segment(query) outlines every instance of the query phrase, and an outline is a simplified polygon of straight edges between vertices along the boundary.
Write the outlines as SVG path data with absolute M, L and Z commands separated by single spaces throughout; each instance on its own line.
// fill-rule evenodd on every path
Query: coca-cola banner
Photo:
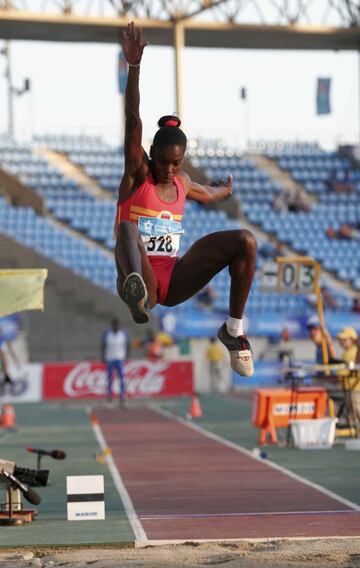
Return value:
M 145 360 L 130 360 L 125 363 L 125 373 L 127 396 L 133 398 L 192 395 L 193 391 L 193 370 L 191 361 Z M 43 399 L 81 399 L 106 398 L 107 377 L 104 365 L 98 362 L 83 361 L 72 363 L 44 364 L 43 375 Z M 119 383 L 117 376 L 113 381 L 113 392 L 115 397 L 119 392 Z

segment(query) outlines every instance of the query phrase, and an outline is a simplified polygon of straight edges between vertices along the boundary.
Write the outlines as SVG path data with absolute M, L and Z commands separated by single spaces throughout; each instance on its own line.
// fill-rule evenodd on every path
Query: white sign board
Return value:
M 312 263 L 300 262 L 268 262 L 264 264 L 261 274 L 261 286 L 263 290 L 289 292 L 308 294 L 314 291 L 315 279 L 315 267 Z
M 101 475 L 93 476 L 67 476 L 66 480 L 67 494 L 67 517 L 69 521 L 94 520 L 105 520 L 104 485 L 104 477 Z

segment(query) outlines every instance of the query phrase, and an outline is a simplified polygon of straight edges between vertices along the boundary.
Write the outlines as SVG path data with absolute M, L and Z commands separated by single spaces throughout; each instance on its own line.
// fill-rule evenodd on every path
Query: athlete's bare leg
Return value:
M 246 302 L 251 286 L 255 270 L 256 256 L 256 241 L 252 233 L 246 230 L 233 230 L 214 233 L 208 235 L 200 239 L 192 245 L 185 255 L 176 263 L 172 276 L 166 302 L 166 306 L 173 306 L 183 302 L 193 296 L 200 290 L 219 272 L 228 266 L 231 279 L 229 306 L 229 315 L 234 318 L 242 319 Z
M 194 244 L 175 266 L 172 276 L 168 295 L 166 301 L 166 305 L 172 306 L 182 302 L 191 297 L 208 283 L 221 270 L 228 266 L 231 279 L 229 306 L 229 318 L 218 331 L 218 337 L 229 351 L 232 367 L 234 371 L 243 376 L 251 377 L 254 372 L 251 347 L 245 335 L 238 331 L 242 326 L 242 321 L 245 305 L 251 286 L 255 270 L 256 254 L 256 242 L 254 236 L 248 230 L 234 230 L 214 233 L 202 238 Z M 235 324 L 237 333 L 233 334 L 228 326 L 230 322 Z
M 150 299 L 150 308 L 157 304 L 157 281 L 149 261 L 144 247 L 136 225 L 129 221 L 122 221 L 118 226 L 117 239 L 115 247 L 115 257 L 118 276 L 118 292 L 121 298 L 124 297 L 122 293 L 125 280 L 130 273 L 137 273 L 141 275 L 145 282 Z

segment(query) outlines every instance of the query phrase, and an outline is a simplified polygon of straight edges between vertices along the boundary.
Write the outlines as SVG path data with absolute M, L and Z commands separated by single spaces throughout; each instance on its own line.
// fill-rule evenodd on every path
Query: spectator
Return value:
M 359 347 L 358 342 L 358 335 L 355 329 L 351 327 L 345 327 L 336 336 L 341 346 L 344 350 L 340 359 L 346 363 L 355 364 Z M 351 391 L 352 410 L 356 417 L 357 421 L 360 421 L 360 379 L 359 372 L 355 371 L 354 377 L 351 371 L 345 371 L 338 373 L 338 376 L 342 378 L 343 382 L 343 386 L 347 391 Z
M 343 175 L 335 169 L 333 169 L 330 174 L 326 182 L 327 187 L 329 191 L 334 191 L 339 193 L 346 192 L 351 192 L 353 189 L 350 170 L 346 169 L 344 170 Z M 339 174 L 343 178 L 341 179 L 339 178 Z
M 356 313 L 360 313 L 360 298 L 355 298 L 353 299 L 352 308 L 352 312 Z
M 327 287 L 327 286 L 324 285 L 320 288 L 323 305 L 324 308 L 330 308 L 336 310 L 339 306 L 337 301 L 331 293 Z
M 332 227 L 330 225 L 326 231 L 326 236 L 330 239 L 335 239 L 350 240 L 358 238 L 358 233 L 355 227 L 349 224 L 345 223 L 340 226 L 338 232 Z
M 265 347 L 258 357 L 259 360 L 272 360 L 276 358 L 283 366 L 289 366 L 290 362 L 294 354 L 290 342 L 290 333 L 288 328 L 284 327 L 281 332 L 280 336 L 269 336 L 267 339 L 267 343 Z
M 290 342 L 291 338 L 289 330 L 287 327 L 284 327 L 281 333 L 281 337 L 280 341 L 278 345 L 278 358 L 280 363 L 285 367 L 289 367 L 292 360 L 293 360 L 294 354 L 293 350 L 291 348 L 291 344 Z
M 355 228 L 354 228 L 350 225 L 346 223 L 341 225 L 337 235 L 339 239 L 344 239 L 349 240 L 356 239 L 357 237 L 357 232 Z
M 357 352 L 358 346 L 358 335 L 355 329 L 351 327 L 345 327 L 338 333 L 336 337 L 344 351 L 341 357 L 342 361 L 349 363 L 355 363 L 356 359 Z
M 323 364 L 324 362 L 322 342 L 322 337 L 324 337 L 326 343 L 329 361 L 337 361 L 335 351 L 334 345 L 331 337 L 328 331 L 325 327 L 321 325 L 318 316 L 311 316 L 307 321 L 307 327 L 311 341 L 315 344 L 316 348 L 316 354 L 315 359 L 317 364 Z
M 111 322 L 111 327 L 103 333 L 101 340 L 101 358 L 107 369 L 107 400 L 112 402 L 112 383 L 114 370 L 117 374 L 120 382 L 120 404 L 125 407 L 126 401 L 126 390 L 124 368 L 124 362 L 129 354 L 129 338 L 127 332 L 120 328 L 120 323 L 118 319 L 114 318 Z
M 288 210 L 291 212 L 308 212 L 310 211 L 310 207 L 309 205 L 302 195 L 301 189 L 297 188 L 295 192 L 289 196 L 288 201 Z
M 337 235 L 337 234 L 334 228 L 330 226 L 329 226 L 327 230 L 326 231 L 326 236 L 330 239 L 336 239 Z
M 320 287 L 321 297 L 324 309 L 329 308 L 335 310 L 339 307 L 338 303 L 326 285 L 323 285 Z M 317 309 L 317 301 L 318 303 L 317 295 L 314 293 L 306 295 L 306 299 L 311 308 L 315 310 Z
M 215 337 L 209 338 L 209 345 L 206 351 L 206 357 L 209 364 L 210 390 L 214 394 L 221 392 L 219 388 L 221 381 L 221 365 L 224 359 L 224 352 L 220 344 Z
M 346 169 L 343 174 L 343 179 L 337 183 L 335 185 L 335 191 L 343 193 L 347 193 L 352 191 L 353 187 L 351 181 L 350 170 Z

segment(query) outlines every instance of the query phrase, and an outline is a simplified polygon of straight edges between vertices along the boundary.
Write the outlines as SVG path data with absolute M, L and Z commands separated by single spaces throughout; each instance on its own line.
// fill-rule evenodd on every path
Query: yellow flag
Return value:
M 0 317 L 21 311 L 37 309 L 44 310 L 44 285 L 48 273 L 47 269 L 4 269 L 0 271 Z

